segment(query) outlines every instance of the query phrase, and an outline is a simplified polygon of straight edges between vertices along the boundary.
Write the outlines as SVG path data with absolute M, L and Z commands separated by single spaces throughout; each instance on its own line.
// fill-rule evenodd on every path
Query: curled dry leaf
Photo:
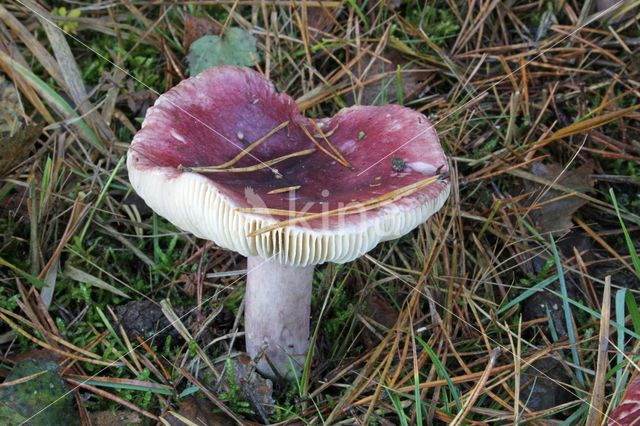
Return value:
M 19 119 L 19 114 L 18 114 L 20 102 L 18 93 L 14 85 L 9 82 L 5 79 L 4 75 L 0 74 L 0 136 L 11 131 L 15 121 Z
M 330 33 L 335 27 L 337 20 L 337 18 L 344 8 L 340 7 L 314 6 L 306 6 L 307 10 L 307 22 L 310 33 L 315 37 L 322 37 L 323 33 Z
M 186 424 L 178 417 L 181 416 L 199 425 L 209 425 L 228 426 L 236 424 L 231 420 L 222 415 L 214 413 L 216 407 L 207 399 L 194 396 L 190 396 L 179 402 L 177 412 L 178 416 L 174 415 L 171 409 L 167 416 L 167 420 L 171 426 L 183 426 Z
M 189 51 L 192 43 L 198 39 L 206 35 L 219 35 L 223 27 L 221 23 L 213 19 L 195 16 L 191 14 L 187 14 L 185 22 L 184 43 L 184 47 L 185 51 Z
M 141 301 L 131 301 L 116 307 L 115 312 L 119 322 L 123 327 L 128 337 L 132 340 L 138 335 L 145 340 L 153 338 L 153 341 L 149 344 L 157 344 L 153 342 L 165 343 L 165 339 L 170 336 L 173 343 L 181 341 L 180 334 L 171 325 L 162 312 L 161 308 L 154 302 L 147 300 Z M 181 316 L 184 315 L 183 309 L 179 308 L 177 313 Z M 189 316 L 183 320 L 189 323 L 192 317 Z
M 91 420 L 91 424 L 95 426 L 103 426 L 119 424 L 134 425 L 143 423 L 143 419 L 141 415 L 133 411 L 123 409 L 119 410 L 90 411 L 89 414 Z
M 532 193 L 533 208 L 531 215 L 536 224 L 536 228 L 540 234 L 552 233 L 557 234 L 563 234 L 572 227 L 571 218 L 574 213 L 588 201 L 574 195 L 562 197 L 568 193 L 554 189 L 550 189 L 546 186 L 525 181 L 525 188 Z M 593 182 L 590 176 L 593 172 L 594 163 L 590 161 L 574 170 L 566 170 L 558 163 L 545 164 L 539 163 L 534 163 L 531 169 L 532 174 L 565 187 L 572 191 L 583 192 L 591 190 Z
M 12 169 L 27 159 L 32 148 L 42 132 L 43 125 L 35 125 L 33 126 L 27 126 L 19 130 L 13 135 L 0 138 L 0 178 L 4 177 L 11 172 Z

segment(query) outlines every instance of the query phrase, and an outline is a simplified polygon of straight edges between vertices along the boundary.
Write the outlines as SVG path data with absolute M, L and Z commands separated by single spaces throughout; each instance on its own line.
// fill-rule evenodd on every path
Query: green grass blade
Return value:
M 179 398 L 183 398 L 197 392 L 200 389 L 196 386 L 190 386 L 183 390 L 181 394 L 180 393 Z
M 588 404 L 580 404 L 574 413 L 571 415 L 561 423 L 561 426 L 572 426 L 577 424 L 581 424 L 581 419 L 583 419 L 586 413 L 586 411 L 589 406 Z
M 625 237 L 626 244 L 630 253 L 636 274 L 640 279 L 640 259 L 626 227 L 622 219 L 613 188 L 610 188 L 609 191 L 615 210 Z
M 109 177 L 104 186 L 91 212 L 83 230 L 79 238 L 80 243 L 83 241 L 87 231 L 92 222 L 93 217 L 98 208 L 102 201 L 105 197 L 110 186 L 117 173 L 125 161 L 126 157 L 122 156 Z
M 629 314 L 630 314 L 633 326 L 636 333 L 640 334 L 640 314 L 637 303 L 632 292 L 626 292 L 626 303 Z M 624 324 L 624 321 L 621 323 Z
M 580 359 L 578 355 L 576 340 L 576 331 L 574 326 L 568 301 L 568 294 L 561 261 L 560 260 L 558 251 L 553 237 L 551 234 L 550 238 L 555 262 L 558 274 L 562 296 L 562 300 L 565 317 L 567 332 L 571 346 L 571 352 L 574 364 L 576 365 L 580 365 Z M 585 386 L 584 378 L 581 369 L 576 369 L 576 376 L 581 386 Z
M 427 352 L 440 376 L 446 380 L 449 389 L 453 396 L 457 406 L 461 410 L 462 406 L 459 393 L 446 370 L 446 369 L 435 353 L 427 343 L 418 336 L 416 336 L 417 341 L 420 343 Z
M 0 265 L 4 266 L 12 270 L 19 275 L 26 279 L 32 285 L 39 289 L 48 286 L 43 281 L 39 279 L 35 276 L 28 273 L 7 261 L 0 256 Z
M 98 387 L 104 387 L 121 389 L 125 389 L 129 390 L 150 392 L 167 395 L 173 395 L 172 391 L 164 386 L 151 382 L 147 385 L 143 384 L 119 383 L 115 383 L 106 381 L 98 380 L 89 379 L 85 380 L 81 380 L 83 384 L 87 384 L 92 385 Z
M 600 320 L 601 313 L 585 306 L 582 304 L 574 300 L 564 296 L 562 294 L 550 289 L 548 291 L 553 294 L 566 301 L 570 304 L 591 315 L 597 320 Z M 636 339 L 640 339 L 640 333 L 637 333 L 629 328 L 625 327 L 624 323 L 620 323 L 616 321 L 611 321 L 610 324 L 617 328 L 622 327 L 626 334 Z
M 105 326 L 109 331 L 111 335 L 117 342 L 124 351 L 124 353 L 128 352 L 127 346 L 124 343 L 120 338 L 118 334 L 113 327 L 102 310 L 97 306 L 95 308 L 97 313 Z
M 401 68 L 399 64 L 397 67 L 397 86 L 396 103 L 400 105 L 404 105 L 403 98 L 403 85 L 402 83 Z
M 402 404 L 398 396 L 395 392 L 392 392 L 389 388 L 385 386 L 385 390 L 395 409 L 401 426 L 408 426 L 407 416 L 403 409 Z
M 617 290 L 615 298 L 615 312 L 617 325 L 624 324 L 625 322 L 625 301 L 627 292 L 625 288 Z M 624 356 L 622 352 L 624 351 L 625 334 L 624 327 L 620 327 L 616 326 L 617 332 L 617 346 L 619 351 L 616 355 L 616 365 L 623 365 L 624 361 Z M 624 368 L 619 368 L 616 372 L 616 383 L 621 383 L 623 379 Z M 621 395 L 621 394 L 613 396 L 617 400 Z M 623 385 L 621 389 L 626 389 Z
M 505 306 L 498 310 L 497 314 L 499 315 L 510 309 L 513 306 L 518 304 L 522 301 L 533 295 L 533 294 L 540 291 L 553 282 L 558 278 L 557 274 L 545 279 L 539 283 L 528 289 L 505 305 Z
M 549 319 L 548 321 L 549 325 L 549 328 L 551 332 L 553 342 L 557 342 L 559 339 L 552 316 L 551 312 L 550 312 L 548 304 L 543 305 L 545 306 L 546 314 Z
M 103 151 L 104 147 L 101 141 L 93 131 L 81 118 L 67 102 L 36 75 L 8 56 L 5 56 L 4 59 L 11 67 L 32 83 L 33 87 L 43 96 L 48 103 L 54 104 L 59 111 L 64 111 L 74 123 L 82 130 L 89 141 L 93 143 L 95 147 Z
M 52 163 L 50 155 L 46 157 L 45 166 L 42 177 L 40 197 L 40 201 L 38 205 L 39 210 L 38 215 L 39 220 L 41 220 L 43 212 L 43 207 L 48 188 L 49 188 Z
M 7 195 L 14 189 L 16 185 L 13 183 L 12 183 L 8 185 L 6 190 L 1 194 L 0 195 L 0 202 L 2 202 Z
M 347 0 L 347 1 L 355 11 L 358 16 L 360 19 L 362 24 L 365 25 L 365 30 L 368 31 L 368 26 L 369 28 L 368 22 L 369 22 L 366 17 L 359 5 L 357 1 L 351 0 Z
M 414 386 L 415 384 L 414 391 L 415 404 L 416 420 L 416 425 L 423 425 L 422 418 L 422 408 L 420 394 L 420 383 L 419 370 L 414 368 Z

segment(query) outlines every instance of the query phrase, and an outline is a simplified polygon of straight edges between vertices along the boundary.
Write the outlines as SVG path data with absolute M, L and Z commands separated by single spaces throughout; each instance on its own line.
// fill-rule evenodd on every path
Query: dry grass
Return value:
M 243 258 L 179 232 L 132 199 L 123 160 L 138 120 L 156 96 L 187 76 L 184 41 L 204 25 L 208 32 L 236 25 L 249 30 L 258 38 L 260 72 L 298 100 L 305 113 L 316 118 L 331 115 L 345 104 L 400 102 L 425 114 L 435 124 L 451 163 L 452 195 L 442 211 L 405 238 L 385 243 L 350 265 L 327 265 L 317 268 L 313 315 L 315 352 L 309 369 L 296 387 L 277 388 L 275 402 L 280 408 L 269 420 L 295 423 L 402 424 L 560 422 L 600 424 L 624 392 L 624 380 L 637 358 L 639 265 L 633 244 L 640 230 L 638 176 L 640 169 L 638 0 L 608 21 L 597 16 L 594 2 L 556 1 L 540 2 L 440 1 L 423 8 L 418 1 L 149 1 L 83 5 L 78 19 L 51 14 L 55 2 L 74 8 L 76 3 L 19 0 L 0 4 L 0 66 L 8 83 L 2 91 L 17 90 L 20 99 L 2 95 L 2 120 L 22 144 L 21 124 L 45 126 L 32 150 L 20 153 L 0 143 L 0 155 L 15 155 L 0 166 L 0 266 L 3 364 L 12 365 L 18 352 L 39 346 L 59 355 L 60 371 L 78 401 L 97 400 L 96 410 L 115 404 L 160 423 L 179 407 L 183 391 L 196 385 L 218 410 L 239 422 L 266 422 L 263 407 L 253 399 L 249 415 L 236 401 L 220 397 L 234 386 L 207 386 L 203 376 L 220 376 L 218 361 L 242 351 Z M 152 338 L 127 336 L 111 309 L 129 298 L 148 301 L 162 309 L 183 338 L 190 343 L 170 349 Z M 530 394 L 535 382 L 561 397 L 554 400 Z M 82 421 L 89 422 L 92 407 L 78 405 Z M 196 318 L 175 311 L 172 306 L 189 306 Z

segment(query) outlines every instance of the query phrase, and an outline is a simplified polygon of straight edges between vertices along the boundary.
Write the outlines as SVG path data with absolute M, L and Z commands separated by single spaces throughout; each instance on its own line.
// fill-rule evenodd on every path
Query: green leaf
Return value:
M 37 288 L 40 289 L 47 286 L 44 282 L 37 277 L 26 272 L 14 265 L 4 259 L 0 256 L 0 265 L 8 268 L 12 270 L 17 274 L 21 276 L 27 280 L 31 284 Z
M 5 388 L 0 390 L 0 423 L 5 424 L 18 424 L 27 423 L 34 426 L 59 424 L 71 426 L 81 424 L 70 392 L 61 379 L 57 371 L 57 365 L 50 361 L 26 359 L 15 366 L 5 381 Z M 8 382 L 16 384 L 7 386 Z M 23 378 L 28 380 L 21 382 Z
M 222 36 L 210 35 L 203 36 L 191 44 L 188 60 L 192 77 L 210 67 L 220 65 L 226 65 L 253 66 L 254 62 L 251 55 L 257 60 L 259 60 L 259 55 L 256 48 L 256 40 L 253 35 L 246 31 L 239 28 L 227 28 Z
M 79 18 L 81 15 L 81 9 L 73 9 L 71 10 L 70 10 L 67 16 L 73 18 Z

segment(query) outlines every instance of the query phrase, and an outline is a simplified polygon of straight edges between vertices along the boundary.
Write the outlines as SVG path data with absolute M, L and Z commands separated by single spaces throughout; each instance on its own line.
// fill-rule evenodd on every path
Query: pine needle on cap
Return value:
M 444 180 L 448 178 L 448 172 L 430 177 L 363 202 L 357 202 L 337 209 L 316 213 L 305 213 L 287 210 L 264 208 L 240 208 L 235 210 L 236 212 L 247 213 L 279 215 L 293 217 L 292 219 L 285 220 L 259 229 L 248 234 L 248 236 L 255 236 L 278 229 L 283 227 L 324 217 L 330 217 L 342 214 L 346 215 L 359 213 L 379 208 L 397 201 L 410 195 L 438 181 Z
M 273 165 L 288 159 L 291 158 L 310 154 L 316 151 L 315 147 L 308 149 L 296 152 L 279 157 L 251 166 L 232 168 L 226 168 L 222 169 L 217 166 L 189 167 L 179 165 L 178 168 L 183 171 L 187 172 L 208 173 L 236 173 L 251 172 L 271 167 Z M 279 175 L 278 171 L 274 169 L 276 174 Z

